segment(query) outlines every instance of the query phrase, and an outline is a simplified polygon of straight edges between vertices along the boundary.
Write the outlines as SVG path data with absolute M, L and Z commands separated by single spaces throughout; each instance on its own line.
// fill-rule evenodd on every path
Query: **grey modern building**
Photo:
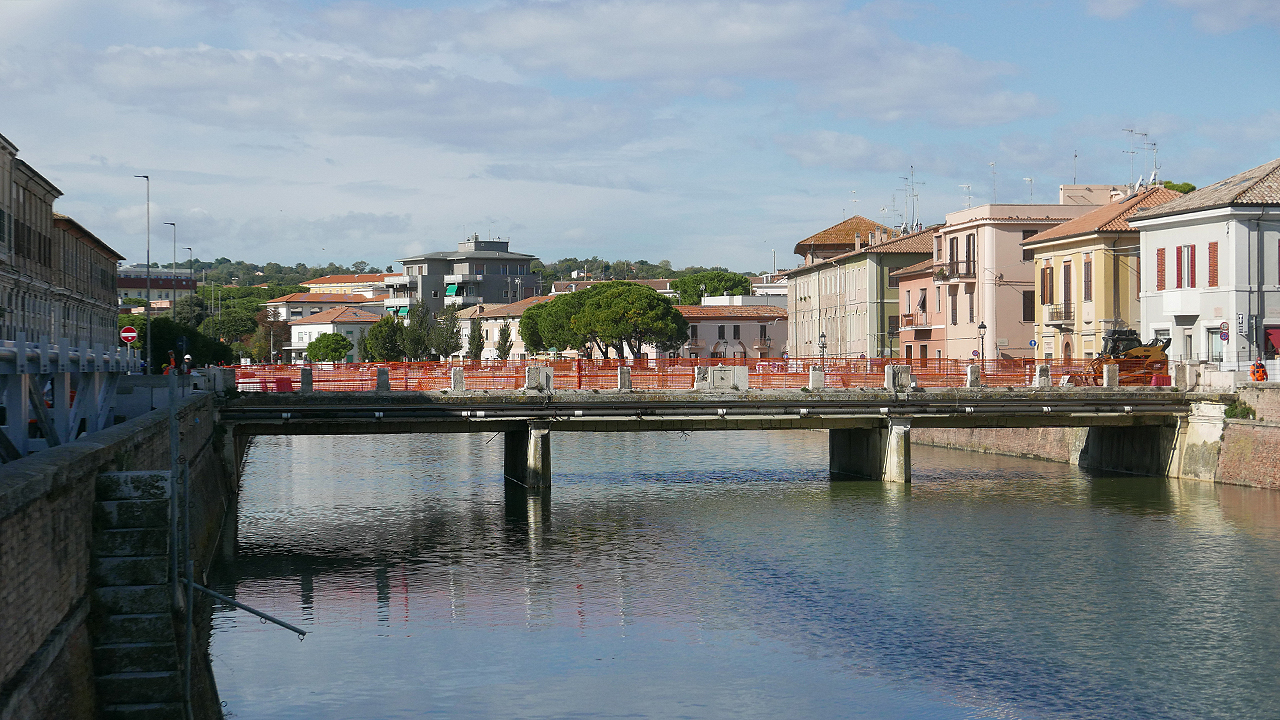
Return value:
M 464 307 L 480 304 L 501 305 L 542 294 L 541 277 L 531 271 L 531 264 L 539 259 L 533 255 L 509 252 L 509 241 L 497 239 L 481 240 L 477 234 L 457 244 L 458 250 L 430 253 L 398 260 L 405 267 L 402 274 L 389 276 L 384 280 L 391 296 L 385 301 L 389 312 L 405 314 L 410 303 L 425 302 L 434 314 L 447 306 Z

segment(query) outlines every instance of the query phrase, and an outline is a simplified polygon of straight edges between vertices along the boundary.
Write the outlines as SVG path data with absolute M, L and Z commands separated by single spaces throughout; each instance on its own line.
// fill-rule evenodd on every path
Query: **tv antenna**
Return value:
M 1034 204 L 1034 182 L 1033 178 L 1029 177 L 1024 177 L 1024 181 L 1028 183 L 1030 188 L 1030 204 Z
M 996 174 L 996 163 L 993 161 L 988 164 L 991 168 L 992 182 L 992 202 L 994 205 L 997 201 L 996 182 L 997 175 Z
M 971 208 L 972 195 L 971 190 L 972 185 L 968 184 L 962 184 L 958 186 L 963 189 L 964 189 L 965 193 L 966 205 L 966 209 Z
M 1121 130 L 1130 134 L 1130 146 L 1126 153 L 1130 155 L 1130 177 L 1131 183 L 1134 182 L 1133 160 L 1137 152 L 1134 145 L 1138 142 L 1137 138 L 1143 138 L 1142 143 L 1145 144 L 1149 133 L 1138 131 L 1134 128 L 1123 128 Z

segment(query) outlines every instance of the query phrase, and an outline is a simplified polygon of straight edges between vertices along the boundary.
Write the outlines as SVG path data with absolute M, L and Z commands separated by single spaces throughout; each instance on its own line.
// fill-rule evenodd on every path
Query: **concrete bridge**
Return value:
M 884 390 L 635 392 L 631 391 L 387 392 L 280 392 L 243 394 L 222 406 L 218 419 L 230 430 L 238 462 L 254 435 L 320 435 L 487 432 L 504 434 L 504 476 L 530 489 L 549 489 L 552 479 L 552 436 L 559 433 L 811 429 L 829 432 L 829 464 L 833 477 L 909 482 L 912 428 L 1081 428 L 1079 447 L 1073 449 L 1083 467 L 1149 475 L 1183 475 L 1180 447 L 1198 441 L 1197 420 L 1221 434 L 1222 407 L 1231 396 L 1186 393 L 1170 388 L 1047 388 L 973 388 L 902 392 Z

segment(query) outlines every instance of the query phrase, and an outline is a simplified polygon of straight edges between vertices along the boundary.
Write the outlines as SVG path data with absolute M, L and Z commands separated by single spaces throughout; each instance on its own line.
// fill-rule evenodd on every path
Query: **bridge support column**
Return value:
M 833 429 L 829 431 L 829 469 L 835 479 L 864 479 L 903 483 L 910 482 L 910 419 L 892 418 L 887 427 L 871 428 Z
M 536 421 L 528 424 L 524 429 L 504 432 L 504 474 L 507 479 L 532 490 L 540 490 L 551 486 L 551 447 L 550 422 Z

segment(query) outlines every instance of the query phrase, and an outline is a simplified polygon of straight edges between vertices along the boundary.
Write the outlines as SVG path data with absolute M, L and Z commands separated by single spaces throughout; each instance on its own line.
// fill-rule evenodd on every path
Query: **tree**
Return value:
M 369 267 L 369 263 L 365 261 L 359 261 L 352 263 L 351 268 L 355 274 L 361 274 L 365 272 Z
M 313 362 L 339 362 L 344 360 L 353 348 L 353 343 L 340 333 L 323 333 L 307 345 L 306 353 L 309 360 Z
M 201 332 L 210 337 L 227 342 L 235 342 L 253 334 L 257 328 L 255 313 L 239 308 L 232 308 L 221 313 L 207 317 L 200 325 Z
M 274 362 L 284 346 L 290 339 L 289 321 L 275 318 L 271 311 L 265 309 L 259 311 L 255 317 L 257 329 L 247 344 L 254 359 L 260 362 L 266 361 Z
M 168 355 L 171 350 L 175 354 L 175 361 L 181 361 L 183 355 L 189 354 L 197 365 L 230 362 L 234 360 L 232 349 L 227 345 L 207 338 L 195 327 L 178 323 L 167 317 L 153 317 L 151 322 L 153 362 L 150 372 L 157 373 L 162 372 L 162 366 L 168 363 Z M 133 326 L 139 331 L 139 338 L 134 344 L 135 348 L 145 348 L 147 329 L 145 317 L 139 316 L 120 316 L 129 320 L 125 323 Z
M 467 346 L 467 356 L 471 361 L 475 362 L 481 359 L 484 348 L 484 340 L 481 319 L 478 317 L 471 317 L 469 324 L 469 334 Z
M 1186 194 L 1196 190 L 1196 186 L 1190 183 L 1175 183 L 1171 181 L 1165 181 L 1162 183 L 1165 188 L 1181 193 Z
M 669 351 L 679 348 L 688 338 L 688 323 L 674 307 L 670 299 L 661 295 L 651 287 L 634 283 L 616 281 L 593 286 L 594 291 L 571 321 L 574 329 L 593 339 L 603 354 L 606 348 L 614 348 L 620 357 L 624 348 L 635 358 L 641 354 L 643 345 L 650 344 L 662 351 Z
M 455 306 L 446 306 L 439 316 L 439 320 L 432 329 L 431 336 L 431 347 L 434 353 L 445 359 L 462 349 L 461 330 Z
M 508 359 L 514 344 L 512 338 L 511 326 L 509 322 L 504 322 L 500 328 L 496 344 L 496 348 L 499 359 L 504 360 Z
M 180 324 L 198 327 L 208 316 L 207 307 L 203 298 L 197 295 L 190 295 L 178 299 L 174 305 L 175 320 Z
M 551 349 L 562 350 L 573 349 L 584 350 L 591 340 L 573 327 L 572 319 L 592 295 L 597 292 L 598 285 L 587 289 L 560 295 L 550 301 L 529 306 L 522 314 L 519 331 L 526 347 L 536 352 L 541 352 Z
M 432 330 L 433 322 L 429 307 L 424 303 L 410 305 L 406 316 L 407 322 L 402 335 L 402 348 L 407 359 L 414 360 L 423 360 L 432 353 Z
M 365 349 L 368 353 L 362 358 L 367 362 L 396 362 L 404 359 L 404 352 L 402 344 L 402 336 L 405 329 L 397 317 L 389 315 L 380 319 L 369 328 L 365 337 Z
M 735 295 L 748 295 L 751 291 L 751 280 L 742 274 L 713 270 L 689 275 L 673 280 L 670 285 L 671 289 L 679 294 L 679 302 L 683 305 L 695 305 L 700 304 L 704 296 Z

